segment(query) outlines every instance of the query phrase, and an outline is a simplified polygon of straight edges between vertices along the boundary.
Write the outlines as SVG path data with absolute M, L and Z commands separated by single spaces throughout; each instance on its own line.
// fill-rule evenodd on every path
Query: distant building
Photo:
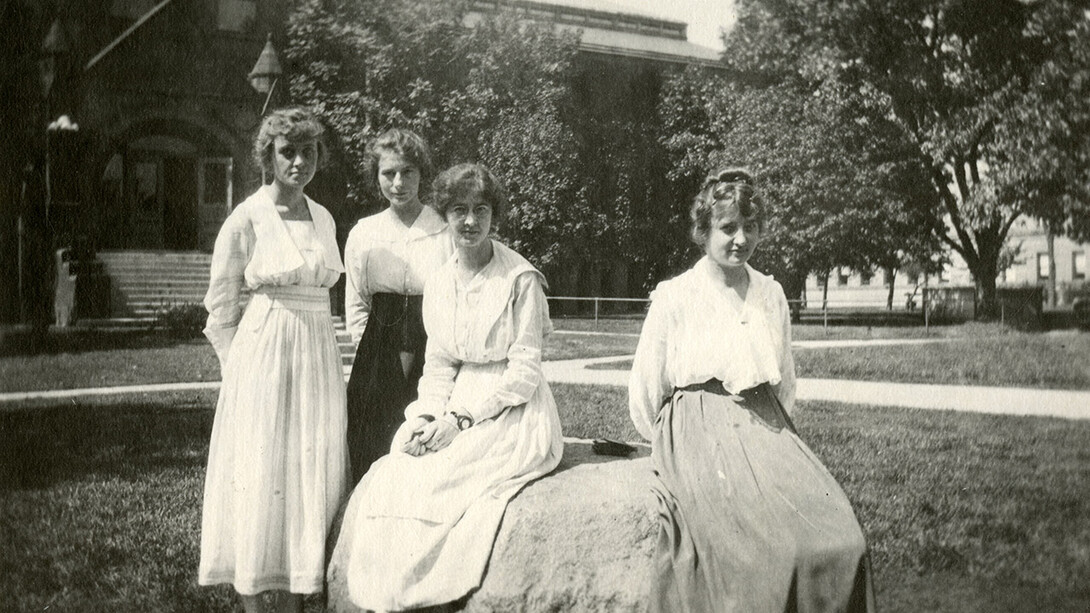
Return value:
M 28 30 L 3 33 L 27 41 L 22 64 L 35 67 L 37 48 L 51 22 L 58 24 L 65 42 L 63 55 L 57 57 L 56 76 L 49 99 L 30 124 L 42 127 L 63 113 L 79 126 L 78 132 L 50 134 L 49 169 L 52 201 L 47 213 L 36 211 L 37 202 L 12 202 L 2 208 L 2 259 L 13 264 L 24 257 L 29 225 L 46 216 L 53 243 L 79 243 L 101 252 L 134 252 L 133 261 L 146 260 L 146 252 L 202 253 L 210 251 L 219 227 L 233 206 L 261 182 L 249 159 L 252 134 L 257 125 L 264 98 L 252 89 L 247 78 L 270 32 L 279 30 L 286 2 L 249 0 L 71 0 L 54 3 L 53 11 L 29 1 L 4 3 L 4 30 L 21 26 Z M 4 290 L 2 317 L 9 322 L 19 317 L 19 300 L 34 279 L 20 279 Z M 124 296 L 112 306 L 123 309 Z
M 1006 246 L 1015 253 L 1011 264 L 997 276 L 997 286 L 1003 287 L 1038 286 L 1044 289 L 1046 300 L 1051 304 L 1051 294 L 1055 291 L 1055 305 L 1062 308 L 1071 304 L 1072 290 L 1087 284 L 1087 254 L 1090 250 L 1090 244 L 1077 242 L 1062 236 L 1054 236 L 1052 249 L 1055 259 L 1055 279 L 1051 278 L 1049 235 L 1044 225 L 1028 217 L 1022 217 L 1011 227 Z M 842 267 L 832 271 L 829 277 L 828 299 L 829 307 L 880 308 L 886 304 L 891 280 L 881 271 L 857 271 Z M 899 270 L 892 281 L 895 288 L 893 309 L 906 309 L 912 301 L 917 309 L 921 302 L 920 289 L 925 281 L 932 286 L 973 286 L 974 280 L 966 264 L 956 252 L 949 253 L 951 262 L 942 272 L 928 276 L 911 275 Z M 824 289 L 823 280 L 813 273 L 807 280 L 805 294 L 809 308 L 820 308 Z
M 473 0 L 467 22 L 470 26 L 487 14 L 507 10 L 514 11 L 529 20 L 556 24 L 558 28 L 580 32 L 580 49 L 586 53 L 629 58 L 682 65 L 698 64 L 712 66 L 719 65 L 719 51 L 688 42 L 686 23 L 637 13 L 619 3 L 596 0 Z
M 1013 225 L 1008 240 L 1008 246 L 1016 252 L 1013 261 L 1008 268 L 1000 273 L 998 279 L 1001 284 L 1010 286 L 1027 285 L 1039 285 L 1046 289 L 1046 297 L 1055 292 L 1055 304 L 1060 305 L 1070 305 L 1072 288 L 1085 286 L 1087 282 L 1087 254 L 1090 250 L 1090 244 L 1077 242 L 1062 236 L 1053 236 L 1050 256 L 1048 229 L 1043 224 L 1024 216 Z M 1051 256 L 1055 258 L 1054 277 L 1051 263 Z

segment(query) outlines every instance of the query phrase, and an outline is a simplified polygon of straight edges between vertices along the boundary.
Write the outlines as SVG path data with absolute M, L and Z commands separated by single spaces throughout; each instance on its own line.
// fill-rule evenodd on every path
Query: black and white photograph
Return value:
M 1090 2 L 1079 0 L 0 0 L 0 510 L 0 612 L 358 613 L 1087 613 L 1090 598 Z

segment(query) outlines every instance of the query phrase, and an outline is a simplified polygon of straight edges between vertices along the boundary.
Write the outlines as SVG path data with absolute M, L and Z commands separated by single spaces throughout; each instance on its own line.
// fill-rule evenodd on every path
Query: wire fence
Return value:
M 899 304 L 895 302 L 892 309 L 886 299 L 879 300 L 860 298 L 833 300 L 796 299 L 788 301 L 793 320 L 798 323 L 813 323 L 819 320 L 826 328 L 832 323 L 868 323 L 930 326 L 935 312 L 935 305 L 929 305 L 922 295 Z M 596 326 L 600 320 L 643 318 L 651 299 L 643 298 L 548 296 L 551 315 L 558 318 L 592 318 Z M 943 316 L 949 315 L 947 308 Z
M 932 326 L 966 322 L 978 318 L 980 306 L 977 291 L 973 286 L 929 286 L 903 295 L 904 299 L 890 301 L 888 295 L 873 294 L 835 297 L 831 299 L 807 298 L 787 300 L 795 323 L 820 323 L 826 328 L 832 324 L 847 325 L 880 325 L 922 326 L 926 329 Z M 646 313 L 650 299 L 644 298 L 549 296 L 551 314 L 559 318 L 592 318 L 596 327 L 600 319 L 641 319 Z M 995 317 L 1003 324 L 1023 329 L 1035 329 L 1044 325 L 1043 307 L 1044 301 L 1041 287 L 998 287 Z M 1086 309 L 1087 314 L 1080 320 L 1090 326 L 1090 309 Z

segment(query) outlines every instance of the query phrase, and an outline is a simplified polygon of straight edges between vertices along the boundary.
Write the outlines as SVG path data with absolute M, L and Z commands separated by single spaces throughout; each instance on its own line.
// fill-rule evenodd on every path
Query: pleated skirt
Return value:
M 348 440 L 352 478 L 349 486 L 354 486 L 369 469 L 373 462 L 387 453 L 394 435 L 404 419 L 403 411 L 417 396 L 417 385 L 422 374 L 426 338 L 422 318 L 422 297 L 380 293 L 372 296 L 372 308 L 364 333 L 358 346 L 347 389 L 348 401 Z M 414 359 L 406 376 L 400 357 L 401 352 L 414 353 Z
M 651 612 L 755 613 L 861 612 L 874 610 L 863 532 L 844 492 L 827 469 L 799 437 L 768 383 L 734 396 L 726 392 L 717 380 L 676 390 L 656 421 L 652 451 L 660 530 L 654 555 Z
M 329 308 L 328 292 L 317 290 L 281 299 L 255 293 L 234 338 L 224 372 L 211 438 L 203 504 L 199 584 L 231 583 L 241 595 L 276 589 L 300 593 L 319 593 L 323 586 L 327 533 L 346 493 L 347 468 L 345 386 Z

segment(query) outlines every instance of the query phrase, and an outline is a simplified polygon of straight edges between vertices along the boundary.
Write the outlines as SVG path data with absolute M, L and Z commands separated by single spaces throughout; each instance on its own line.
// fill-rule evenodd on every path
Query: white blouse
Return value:
M 405 409 L 406 418 L 411 419 L 421 414 L 442 415 L 446 410 L 461 370 L 481 367 L 502 372 L 491 388 L 472 395 L 478 399 L 473 406 L 456 407 L 471 415 L 477 422 L 494 417 L 506 408 L 528 402 L 544 379 L 541 368 L 541 361 L 544 339 L 552 330 L 543 275 L 521 256 L 500 243 L 493 241 L 494 254 L 491 262 L 466 284 L 456 281 L 457 254 L 430 278 L 424 298 L 423 312 L 428 338 L 425 363 L 419 385 L 419 398 Z
M 629 405 L 631 417 L 638 431 L 649 440 L 660 409 L 676 388 L 718 379 L 727 391 L 734 394 L 766 382 L 772 385 L 778 399 L 789 413 L 793 410 L 796 384 L 794 362 L 791 352 L 790 312 L 782 287 L 770 277 L 747 266 L 750 284 L 740 311 L 728 297 L 729 289 L 714 275 L 713 264 L 706 256 L 685 273 L 659 284 L 651 296 L 652 302 L 640 336 L 629 383 Z
M 391 208 L 361 219 L 350 232 L 345 249 L 346 284 L 345 301 L 346 327 L 357 345 L 363 335 L 371 308 L 371 297 L 377 293 L 392 293 L 402 295 L 421 295 L 426 278 L 449 258 L 453 251 L 452 240 L 446 230 L 447 224 L 433 208 L 425 206 L 411 226 L 405 226 Z
M 205 331 L 222 365 L 226 363 L 229 349 L 241 319 L 245 300 L 242 292 L 243 286 L 252 290 L 265 286 L 307 286 L 328 288 L 333 285 L 344 270 L 337 245 L 334 219 L 324 207 L 307 198 L 312 223 L 285 222 L 276 210 L 268 186 L 264 186 L 236 207 L 221 227 L 213 250 L 209 288 L 203 302 L 209 314 Z

